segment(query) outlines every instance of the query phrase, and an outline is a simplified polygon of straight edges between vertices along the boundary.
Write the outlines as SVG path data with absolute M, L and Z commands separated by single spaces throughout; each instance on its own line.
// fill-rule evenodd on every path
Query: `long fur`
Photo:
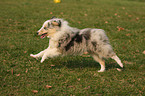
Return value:
M 111 45 L 110 46 L 109 40 L 105 33 L 105 31 L 101 29 L 89 28 L 81 29 L 70 27 L 68 24 L 68 22 L 62 19 L 56 18 L 52 18 L 52 19 L 45 21 L 43 25 L 39 31 L 38 30 L 37 34 L 42 36 L 40 37 L 43 38 L 47 36 L 49 39 L 49 47 L 46 49 L 35 55 L 31 54 L 29 55 L 32 57 L 37 58 L 41 58 L 42 56 L 41 63 L 46 59 L 49 57 L 50 58 L 57 57 L 55 56 L 76 55 L 81 55 L 85 52 L 87 52 L 93 57 L 95 61 L 99 62 L 101 66 L 101 69 L 97 72 L 104 72 L 105 70 L 105 62 L 103 58 L 110 58 L 114 59 L 123 69 L 123 63 L 122 65 L 121 61 L 114 52 Z

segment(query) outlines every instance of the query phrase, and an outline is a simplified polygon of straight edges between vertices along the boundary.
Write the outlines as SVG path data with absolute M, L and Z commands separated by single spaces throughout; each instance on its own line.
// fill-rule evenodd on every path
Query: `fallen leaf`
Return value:
M 25 73 L 29 72 L 28 71 L 28 69 L 26 69 Z
M 79 78 L 76 80 L 80 81 L 82 79 Z
M 126 49 L 128 49 L 124 46 L 121 48 Z
M 108 22 L 109 21 L 105 21 L 106 25 Z
M 127 36 L 131 36 L 131 34 L 129 33 L 127 34 L 125 35 Z
M 30 63 L 31 63 L 30 59 L 29 62 Z
M 84 54 L 88 54 L 88 52 L 84 52 Z
M 56 65 L 51 65 L 49 66 L 54 67 Z
M 145 50 L 141 53 L 145 54 Z
M 91 88 L 90 87 L 90 86 L 83 88 L 86 89 L 86 90 Z
M 20 74 L 16 74 L 16 76 L 20 76 Z
M 117 30 L 120 31 L 125 29 L 121 27 Z
M 53 14 L 51 11 L 50 14 Z
M 132 17 L 132 15 L 128 15 L 128 17 Z
M 75 86 L 68 86 L 69 88 L 73 88 Z
M 38 91 L 36 90 L 32 90 L 33 93 L 38 93 Z
M 136 19 L 138 22 L 139 18 L 139 17 L 137 17 Z
M 125 7 L 123 7 L 121 8 L 125 10 Z
M 83 15 L 87 16 L 89 15 L 85 14 Z
M 82 22 L 78 21 L 79 24 Z
M 49 89 L 53 87 L 52 86 L 46 85 L 45 87 Z
M 124 28 L 117 26 L 118 31 L 124 30 Z
M 24 51 L 24 53 L 27 53 L 27 51 Z
M 125 64 L 133 64 L 133 62 L 123 61 Z
M 136 52 L 139 52 L 139 50 L 136 50 Z
M 116 13 L 113 15 L 117 16 L 119 14 Z

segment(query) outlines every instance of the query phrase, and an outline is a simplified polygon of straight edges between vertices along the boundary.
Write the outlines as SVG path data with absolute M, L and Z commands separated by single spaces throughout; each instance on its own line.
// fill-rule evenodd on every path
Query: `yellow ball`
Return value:
M 60 0 L 54 0 L 54 3 L 60 3 L 62 1 Z

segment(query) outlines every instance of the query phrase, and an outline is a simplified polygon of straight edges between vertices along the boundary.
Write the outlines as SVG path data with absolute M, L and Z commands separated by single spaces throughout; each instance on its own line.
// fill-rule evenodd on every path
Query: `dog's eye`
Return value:
M 47 28 L 48 27 L 44 27 L 45 31 Z

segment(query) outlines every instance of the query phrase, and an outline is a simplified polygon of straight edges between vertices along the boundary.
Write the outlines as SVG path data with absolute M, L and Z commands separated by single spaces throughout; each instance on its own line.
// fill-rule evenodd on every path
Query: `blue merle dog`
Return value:
M 48 48 L 35 55 L 31 54 L 30 55 L 31 57 L 36 58 L 41 58 L 42 56 L 41 63 L 46 59 L 49 58 L 57 57 L 56 56 L 75 55 L 81 55 L 85 52 L 88 52 L 94 59 L 96 61 L 101 65 L 101 69 L 97 72 L 104 72 L 105 70 L 105 62 L 104 58 L 110 58 L 114 59 L 123 69 L 123 65 L 118 57 L 114 52 L 111 45 L 110 44 L 108 38 L 105 33 L 105 31 L 101 29 L 91 28 L 80 29 L 71 27 L 68 24 L 68 22 L 62 19 L 56 18 L 54 17 L 49 20 L 45 21 L 43 25 L 39 31 L 36 33 L 42 37 L 43 38 L 48 37 L 49 39 L 49 44 Z

